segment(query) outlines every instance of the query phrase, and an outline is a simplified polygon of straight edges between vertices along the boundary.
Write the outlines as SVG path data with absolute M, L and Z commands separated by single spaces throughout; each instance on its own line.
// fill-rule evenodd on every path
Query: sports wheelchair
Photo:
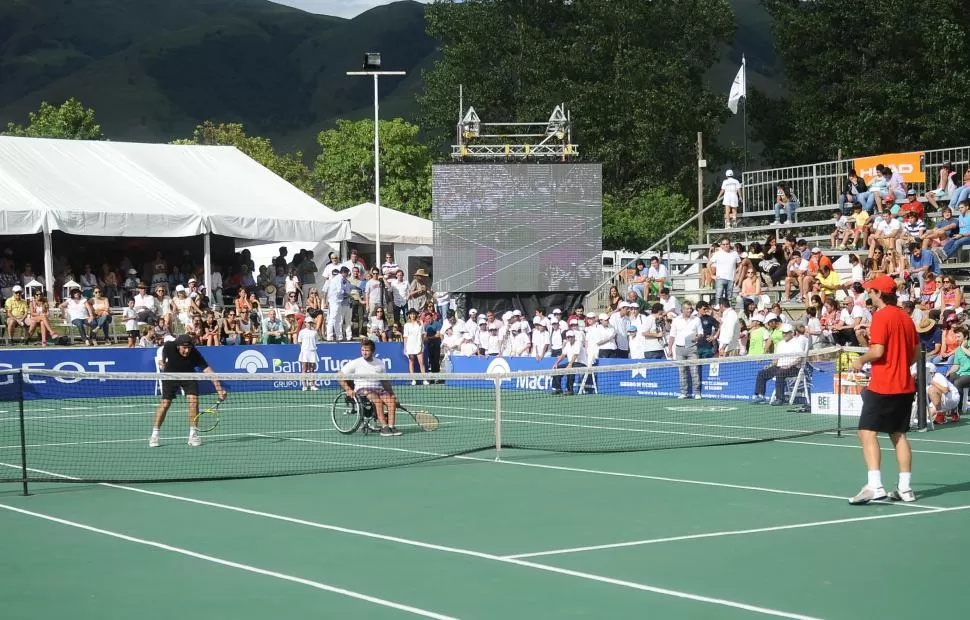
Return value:
M 335 429 L 342 434 L 352 434 L 360 429 L 365 435 L 371 432 L 379 432 L 380 428 L 375 416 L 375 408 L 372 402 L 365 397 L 356 395 L 351 397 L 342 392 L 336 396 L 333 402 L 331 416 Z M 354 384 L 348 381 L 352 390 Z

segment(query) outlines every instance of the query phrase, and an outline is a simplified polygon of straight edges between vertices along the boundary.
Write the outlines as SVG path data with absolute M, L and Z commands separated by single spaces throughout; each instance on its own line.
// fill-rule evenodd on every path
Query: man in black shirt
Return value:
M 195 422 L 198 415 L 198 380 L 186 378 L 185 379 L 163 380 L 161 384 L 161 401 L 157 409 L 149 447 L 158 447 L 160 442 L 160 428 L 173 401 L 180 389 L 184 392 L 188 403 L 189 436 L 187 445 L 196 447 L 202 444 Z M 191 338 L 187 335 L 182 335 L 174 340 L 163 345 L 161 372 L 170 373 L 194 373 L 200 368 L 204 374 L 214 372 L 199 351 L 195 347 Z M 214 379 L 212 381 L 220 400 L 224 400 L 227 396 L 218 380 Z
M 716 356 L 717 346 L 717 334 L 720 323 L 712 314 L 710 304 L 705 301 L 699 301 L 696 306 L 703 331 L 703 337 L 697 339 L 698 358 L 712 358 Z

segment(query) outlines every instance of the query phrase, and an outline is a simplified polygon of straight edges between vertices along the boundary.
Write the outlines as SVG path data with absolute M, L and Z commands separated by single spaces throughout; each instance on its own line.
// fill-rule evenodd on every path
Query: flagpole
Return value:
M 748 172 L 748 144 L 747 121 L 747 99 L 746 68 L 746 61 L 744 55 L 742 55 L 742 70 L 744 74 L 743 78 L 744 86 L 744 93 L 742 98 L 743 112 L 744 153 L 744 171 Z

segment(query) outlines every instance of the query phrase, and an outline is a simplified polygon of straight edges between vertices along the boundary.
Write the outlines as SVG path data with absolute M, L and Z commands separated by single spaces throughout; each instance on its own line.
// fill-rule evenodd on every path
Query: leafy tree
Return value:
M 298 151 L 292 154 L 280 154 L 276 152 L 268 138 L 246 135 L 244 125 L 236 123 L 216 123 L 206 121 L 194 130 L 192 138 L 174 141 L 178 144 L 194 144 L 234 146 L 244 153 L 296 187 L 312 196 L 315 191 L 314 179 L 309 169 L 303 161 L 303 153 Z
M 696 131 L 703 131 L 708 144 L 715 145 L 721 120 L 726 117 L 725 93 L 711 93 L 704 84 L 704 73 L 717 61 L 720 45 L 730 41 L 734 30 L 733 14 L 727 0 L 694 0 L 690 2 L 649 2 L 641 0 L 548 0 L 544 2 L 514 2 L 499 0 L 440 0 L 426 9 L 429 33 L 442 42 L 442 57 L 424 77 L 424 92 L 421 97 L 424 127 L 454 127 L 457 121 L 455 102 L 458 84 L 465 84 L 466 99 L 485 121 L 534 121 L 547 118 L 556 103 L 565 102 L 574 120 L 574 135 L 586 159 L 604 163 L 604 188 L 610 193 L 673 183 L 686 196 L 694 190 Z M 438 144 L 446 143 L 450 135 L 437 136 Z M 717 159 L 719 153 L 711 148 L 710 159 Z
M 374 124 L 372 120 L 350 121 L 338 119 L 336 128 L 319 133 L 318 142 L 323 152 L 316 159 L 314 175 L 321 188 L 321 200 L 329 207 L 339 209 L 374 200 L 374 148 L 373 144 Z M 431 213 L 431 158 L 428 148 L 417 141 L 419 127 L 399 119 L 379 122 L 381 205 L 423 217 L 429 217 Z
M 76 98 L 70 98 L 58 107 L 46 102 L 42 102 L 38 110 L 28 114 L 28 122 L 26 126 L 10 122 L 4 134 L 13 136 L 89 140 L 100 140 L 104 139 L 100 126 L 95 121 L 94 109 L 86 108 Z
M 646 188 L 635 192 L 621 192 L 604 196 L 603 230 L 603 248 L 608 249 L 644 250 L 692 216 L 693 210 L 687 198 L 666 186 Z M 693 240 L 692 236 L 697 227 L 688 227 L 671 240 L 672 247 L 682 247 Z
M 750 108 L 755 137 L 765 143 L 767 157 L 778 165 L 833 159 L 839 148 L 848 156 L 965 144 L 970 138 L 970 91 L 958 86 L 970 82 L 970 14 L 961 0 L 819 0 L 762 0 L 774 20 L 775 48 L 785 65 L 790 95 L 786 100 L 768 100 L 754 92 Z

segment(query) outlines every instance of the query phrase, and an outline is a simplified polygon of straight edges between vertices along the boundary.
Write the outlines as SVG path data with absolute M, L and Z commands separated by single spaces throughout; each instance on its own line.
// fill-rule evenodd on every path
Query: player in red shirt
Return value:
M 854 370 L 860 372 L 866 363 L 871 363 L 871 375 L 868 387 L 862 394 L 863 404 L 858 427 L 858 433 L 868 474 L 868 482 L 857 495 L 849 500 L 851 504 L 863 504 L 888 498 L 897 501 L 915 502 L 915 495 L 911 488 L 911 449 L 906 436 L 909 426 L 916 385 L 910 369 L 916 358 L 919 341 L 913 320 L 905 311 L 896 305 L 896 282 L 888 276 L 882 275 L 863 283 L 876 309 L 871 322 L 869 351 L 852 361 Z M 887 495 L 881 480 L 880 463 L 881 453 L 877 435 L 881 432 L 889 433 L 894 446 L 899 467 L 898 489 Z

